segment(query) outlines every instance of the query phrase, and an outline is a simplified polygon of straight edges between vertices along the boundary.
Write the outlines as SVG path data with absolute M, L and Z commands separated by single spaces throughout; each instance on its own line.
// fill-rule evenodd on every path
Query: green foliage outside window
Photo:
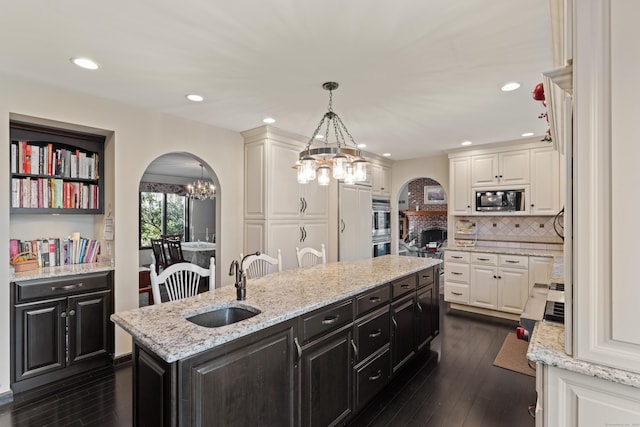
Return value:
M 151 238 L 158 238 L 163 234 L 185 234 L 186 204 L 186 197 L 169 193 L 140 192 L 140 247 L 151 247 Z

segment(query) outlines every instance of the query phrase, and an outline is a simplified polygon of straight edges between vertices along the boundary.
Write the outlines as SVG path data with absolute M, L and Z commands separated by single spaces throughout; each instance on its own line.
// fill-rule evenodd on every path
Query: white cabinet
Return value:
M 498 303 L 498 290 L 497 267 L 494 267 L 482 265 L 470 265 L 471 275 L 470 298 L 469 303 L 474 306 L 496 310 Z
M 529 200 L 531 215 L 556 215 L 560 209 L 559 156 L 559 152 L 551 147 L 532 149 L 530 154 L 531 166 L 531 180 Z
M 300 152 L 304 147 L 304 142 L 293 140 L 291 136 L 265 126 L 257 129 L 245 132 L 245 146 L 244 243 L 244 253 L 259 251 L 272 255 L 276 253 L 279 248 L 282 252 L 283 269 L 297 268 L 295 246 L 312 246 L 319 249 L 321 244 L 328 245 L 328 187 L 318 185 L 316 181 L 306 184 L 298 184 L 296 171 L 293 167 L 298 158 Z
M 375 164 L 371 164 L 371 171 L 372 193 L 375 197 L 376 196 L 390 197 L 391 183 L 391 169 L 388 167 Z
M 444 297 L 445 301 L 454 303 L 469 304 L 470 295 L 469 292 L 469 284 L 470 272 L 469 265 L 470 257 L 469 252 L 446 250 L 444 258 L 445 264 L 444 273 Z
M 521 314 L 528 298 L 528 270 L 515 268 L 504 267 L 500 267 L 497 272 L 498 280 L 498 302 L 497 309 L 500 311 Z
M 519 185 L 529 183 L 529 150 L 518 150 L 489 154 L 475 155 L 471 157 L 471 186 Z
M 539 257 L 529 256 L 529 264 L 528 268 L 529 272 L 529 290 L 531 290 L 536 283 L 543 284 L 549 284 L 550 282 L 549 278 L 550 278 L 551 269 L 553 264 L 553 258 L 549 257 Z
M 471 162 L 470 157 L 459 157 L 450 159 L 450 196 L 449 205 L 450 215 L 468 215 L 472 213 L 470 174 Z
M 339 247 L 338 260 L 343 261 L 361 259 L 372 257 L 373 250 L 372 241 L 372 192 L 370 187 L 355 185 L 339 184 L 339 219 L 338 223 L 339 231 Z

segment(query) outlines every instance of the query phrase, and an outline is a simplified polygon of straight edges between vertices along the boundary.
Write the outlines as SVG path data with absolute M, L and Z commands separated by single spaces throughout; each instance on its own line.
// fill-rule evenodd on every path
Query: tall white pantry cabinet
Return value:
M 592 364 L 594 370 L 609 372 L 608 378 L 619 378 L 611 381 L 538 363 L 537 388 L 542 409 L 536 425 L 558 426 L 640 425 L 640 331 L 638 327 L 640 295 L 637 267 L 640 252 L 635 225 L 638 221 L 637 213 L 640 208 L 640 194 L 637 187 L 640 180 L 637 108 L 640 91 L 637 72 L 640 68 L 640 52 L 637 45 L 640 35 L 637 19 L 640 14 L 640 2 L 632 0 L 559 0 L 551 2 L 552 26 L 561 27 L 553 45 L 565 60 L 573 60 L 573 141 L 567 145 L 567 153 L 573 156 L 572 198 L 573 243 L 569 238 L 565 244 L 572 259 L 564 265 L 573 289 L 573 315 L 566 330 L 575 360 Z
M 245 152 L 244 167 L 245 171 L 244 212 L 244 240 L 243 245 L 245 253 L 259 251 L 274 256 L 279 248 L 282 253 L 283 269 L 297 268 L 295 248 L 309 246 L 319 249 L 322 243 L 328 247 L 328 188 L 318 185 L 316 181 L 306 184 L 298 184 L 296 170 L 294 166 L 306 143 L 298 136 L 266 125 L 243 133 L 245 141 Z

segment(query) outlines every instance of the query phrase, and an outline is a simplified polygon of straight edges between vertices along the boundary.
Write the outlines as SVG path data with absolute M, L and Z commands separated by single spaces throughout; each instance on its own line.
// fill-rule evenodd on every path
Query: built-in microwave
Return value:
M 475 210 L 478 212 L 517 212 L 526 210 L 525 192 L 524 188 L 515 189 L 477 190 L 475 192 Z

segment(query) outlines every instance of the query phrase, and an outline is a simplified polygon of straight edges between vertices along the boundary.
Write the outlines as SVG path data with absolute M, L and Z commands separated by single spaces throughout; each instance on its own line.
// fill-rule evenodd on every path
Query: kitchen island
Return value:
M 438 296 L 440 260 L 389 255 L 366 260 L 332 263 L 301 269 L 289 270 L 248 281 L 246 301 L 236 301 L 236 288 L 228 286 L 187 299 L 113 314 L 112 320 L 134 337 L 134 425 L 326 425 L 345 421 L 358 411 L 415 355 L 425 349 L 438 333 Z M 189 321 L 189 317 L 227 307 L 243 308 L 258 314 L 233 324 L 214 328 L 199 326 Z

